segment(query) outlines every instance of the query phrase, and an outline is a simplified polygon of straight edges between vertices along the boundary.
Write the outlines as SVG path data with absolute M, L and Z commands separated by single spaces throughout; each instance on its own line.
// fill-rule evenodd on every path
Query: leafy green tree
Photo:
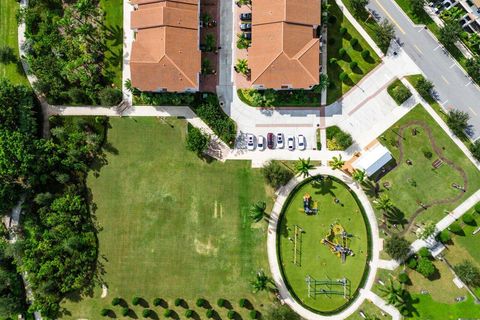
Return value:
M 469 126 L 468 122 L 470 118 L 469 114 L 463 111 L 457 110 L 458 109 L 453 109 L 449 111 L 447 119 L 447 124 L 454 134 L 458 136 L 463 136 L 465 131 L 469 130 Z
M 470 149 L 471 152 L 474 158 L 480 161 L 480 140 L 478 140 L 471 144 Z
M 444 44 L 447 47 L 452 47 L 459 38 L 460 35 L 462 31 L 461 25 L 454 21 L 452 21 L 444 24 L 444 25 L 440 30 L 439 34 L 439 38 L 440 42 Z
M 277 189 L 287 184 L 289 180 L 293 177 L 293 173 L 284 166 L 279 163 L 279 161 L 273 160 L 267 163 L 262 169 L 262 173 L 266 181 L 269 185 L 275 189 Z
M 418 16 L 419 15 L 425 14 L 424 6 L 426 5 L 426 0 L 408 0 L 410 1 L 410 5 L 412 12 Z
M 468 73 L 474 80 L 478 82 L 480 79 L 480 57 L 478 56 L 474 56 L 474 57 L 467 59 L 466 65 L 466 69 Z
M 425 225 L 418 229 L 417 233 L 417 237 L 420 239 L 425 240 L 431 236 L 434 235 L 437 230 L 436 228 L 436 224 L 434 222 L 430 221 L 429 221 L 425 223 Z
M 306 159 L 304 159 L 300 158 L 295 164 L 295 169 L 297 173 L 297 175 L 301 175 L 305 178 L 309 176 L 310 174 L 309 172 L 315 167 L 313 166 L 315 165 L 311 164 L 310 158 Z
M 266 311 L 265 315 L 261 316 L 267 320 L 301 320 L 301 317 L 286 305 L 279 305 L 275 304 Z
M 466 284 L 470 286 L 476 287 L 480 287 L 480 270 L 471 262 L 467 260 L 464 260 L 463 262 L 454 266 L 454 270 L 457 276 Z
M 366 10 L 366 6 L 368 5 L 369 1 L 370 0 L 351 0 L 350 2 L 353 10 L 353 14 L 357 16 L 359 16 L 365 12 Z
M 380 48 L 388 48 L 391 42 L 395 37 L 395 30 L 393 24 L 388 21 L 389 20 L 383 19 L 378 25 L 376 29 L 378 39 Z
M 101 105 L 106 106 L 116 106 L 122 99 L 122 94 L 121 90 L 112 88 L 106 87 L 99 92 L 99 97 Z
M 259 222 L 260 221 L 264 218 L 268 216 L 267 215 L 265 211 L 266 209 L 266 203 L 262 201 L 255 202 L 257 203 L 252 204 L 249 210 L 250 215 L 251 219 L 255 222 Z
M 427 98 L 431 96 L 431 91 L 432 91 L 434 87 L 433 83 L 422 76 L 415 84 L 415 88 L 420 95 L 425 98 Z
M 188 150 L 194 152 L 198 155 L 200 155 L 207 151 L 208 147 L 210 143 L 211 139 L 209 135 L 204 133 L 199 129 L 190 125 L 188 127 L 188 132 L 186 140 L 186 146 Z
M 420 257 L 422 258 L 418 259 L 418 266 L 417 264 L 416 270 L 425 277 L 428 278 L 432 276 L 435 273 L 436 269 L 433 263 L 427 258 Z
M 385 250 L 389 256 L 398 261 L 405 261 L 407 258 L 410 252 L 410 243 L 406 240 L 403 238 L 397 236 L 396 234 L 385 240 Z

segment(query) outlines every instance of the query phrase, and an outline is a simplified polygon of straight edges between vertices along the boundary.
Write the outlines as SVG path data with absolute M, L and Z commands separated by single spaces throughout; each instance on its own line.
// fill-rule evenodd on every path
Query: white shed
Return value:
M 352 163 L 353 168 L 361 170 L 365 170 L 367 176 L 371 176 L 373 175 L 390 161 L 394 159 L 388 149 L 379 143 L 370 149 L 363 153 L 356 161 Z

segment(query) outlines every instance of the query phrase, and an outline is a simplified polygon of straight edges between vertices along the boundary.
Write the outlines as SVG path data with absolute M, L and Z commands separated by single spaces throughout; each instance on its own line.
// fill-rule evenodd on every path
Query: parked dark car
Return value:
M 240 30 L 245 31 L 250 31 L 252 26 L 251 23 L 241 23 L 240 26 Z
M 267 145 L 268 149 L 274 149 L 274 145 L 275 135 L 272 133 L 268 133 L 267 136 Z
M 240 16 L 240 20 L 243 21 L 251 21 L 252 15 L 251 13 L 241 13 Z
M 242 35 L 243 38 L 247 40 L 251 40 L 252 38 L 252 33 L 248 32 L 244 32 Z

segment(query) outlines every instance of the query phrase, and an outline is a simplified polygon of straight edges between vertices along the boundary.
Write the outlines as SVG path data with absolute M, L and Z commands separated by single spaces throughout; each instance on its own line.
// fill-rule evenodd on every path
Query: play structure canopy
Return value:
M 356 169 L 365 170 L 368 177 L 373 175 L 384 166 L 392 159 L 392 156 L 388 149 L 379 143 L 378 143 L 360 156 L 356 161 L 351 164 Z

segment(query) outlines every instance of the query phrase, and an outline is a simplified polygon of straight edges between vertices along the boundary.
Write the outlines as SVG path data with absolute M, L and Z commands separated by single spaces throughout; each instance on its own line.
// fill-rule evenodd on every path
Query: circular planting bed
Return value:
M 322 314 L 331 314 L 339 312 L 347 307 L 356 297 L 367 277 L 371 243 L 369 225 L 362 206 L 355 195 L 344 183 L 333 177 L 316 176 L 305 180 L 293 190 L 284 205 L 278 222 L 277 239 L 277 250 L 279 262 L 283 278 L 288 289 L 294 298 L 304 307 L 314 312 Z

